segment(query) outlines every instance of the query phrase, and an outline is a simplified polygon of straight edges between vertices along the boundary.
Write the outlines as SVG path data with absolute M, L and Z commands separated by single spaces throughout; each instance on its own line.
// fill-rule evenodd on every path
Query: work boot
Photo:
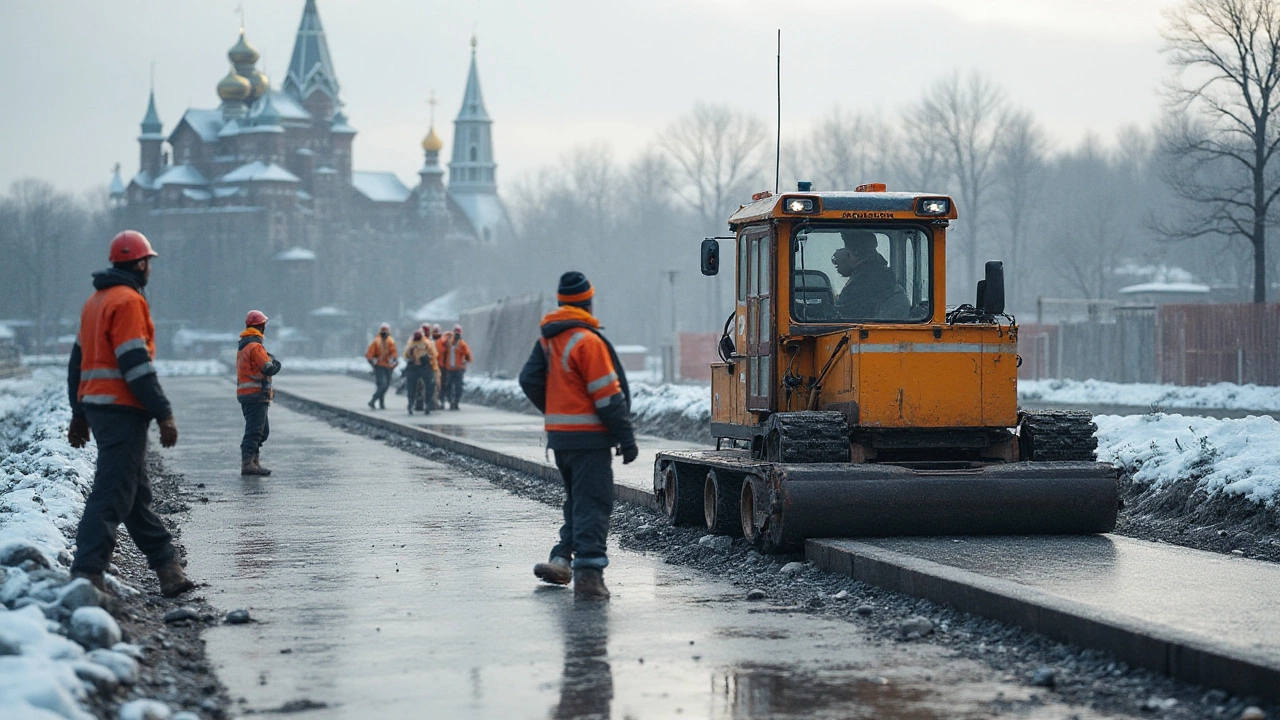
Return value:
M 591 600 L 606 600 L 610 598 L 610 593 L 603 580 L 603 572 L 601 568 L 579 568 L 573 570 L 574 597 Z
M 259 459 L 260 453 L 255 453 L 253 456 L 253 465 L 257 471 L 257 475 L 267 476 L 271 475 L 271 470 L 261 466 Z
M 368 402 L 368 406 L 371 410 L 376 409 L 375 402 L 374 398 L 372 399 Z
M 571 569 L 569 560 L 565 558 L 556 556 L 549 561 L 536 564 L 534 568 L 534 575 L 546 583 L 557 585 L 568 585 L 575 575 Z
M 256 455 L 246 453 L 242 455 L 242 467 L 241 472 L 242 476 L 251 476 L 270 475 L 270 470 L 264 473 L 256 461 Z
M 74 571 L 72 575 L 73 580 L 81 578 L 88 580 L 92 586 L 101 592 L 106 593 L 105 578 L 102 572 L 97 573 L 78 571 Z
M 155 569 L 160 585 L 161 593 L 164 597 L 171 598 L 187 592 L 195 588 L 195 584 L 186 577 L 183 568 L 175 558 L 165 565 Z

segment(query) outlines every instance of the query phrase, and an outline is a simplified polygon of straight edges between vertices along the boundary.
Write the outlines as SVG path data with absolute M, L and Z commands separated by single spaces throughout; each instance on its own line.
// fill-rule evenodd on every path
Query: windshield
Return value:
M 880 227 L 860 225 L 817 225 L 798 228 L 792 244 L 792 319 L 801 322 L 924 322 L 931 316 L 930 237 L 926 230 L 915 227 Z

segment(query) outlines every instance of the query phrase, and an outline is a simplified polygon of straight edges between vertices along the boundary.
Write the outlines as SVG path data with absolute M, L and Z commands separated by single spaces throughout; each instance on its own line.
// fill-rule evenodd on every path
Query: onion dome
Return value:
M 249 80 L 238 74 L 232 69 L 217 85 L 217 95 L 224 101 L 244 101 L 249 97 L 252 91 L 252 87 Z
M 260 53 L 246 42 L 243 29 L 241 29 L 238 42 L 228 51 L 228 56 L 232 63 L 239 65 L 251 65 L 257 62 L 260 58 Z
M 443 147 L 443 142 L 436 132 L 433 125 L 428 134 L 423 140 L 421 144 L 424 151 L 431 152 L 439 152 Z
M 269 80 L 266 74 L 259 70 L 255 69 L 245 77 L 250 82 L 251 88 L 250 100 L 255 100 L 265 94 L 269 88 Z

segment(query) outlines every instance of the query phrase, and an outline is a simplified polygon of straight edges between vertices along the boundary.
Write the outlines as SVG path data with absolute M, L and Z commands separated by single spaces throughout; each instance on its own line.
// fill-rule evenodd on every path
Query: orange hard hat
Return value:
M 158 256 L 147 239 L 142 233 L 132 230 L 125 230 L 116 235 L 110 244 L 109 257 L 109 262 L 116 263 L 131 262 L 139 259 Z
M 251 326 L 264 324 L 268 321 L 268 317 L 265 314 L 258 310 L 252 310 L 247 313 L 245 322 L 246 326 Z

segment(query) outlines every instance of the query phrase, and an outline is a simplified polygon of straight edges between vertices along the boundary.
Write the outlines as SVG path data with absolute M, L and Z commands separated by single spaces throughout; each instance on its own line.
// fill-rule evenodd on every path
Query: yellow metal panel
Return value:
M 887 351 L 879 344 L 856 343 L 852 349 L 859 355 L 860 375 L 860 425 L 866 427 L 912 428 L 983 427 L 982 407 L 982 352 L 947 352 Z M 950 344 L 939 341 L 935 346 L 941 349 Z

